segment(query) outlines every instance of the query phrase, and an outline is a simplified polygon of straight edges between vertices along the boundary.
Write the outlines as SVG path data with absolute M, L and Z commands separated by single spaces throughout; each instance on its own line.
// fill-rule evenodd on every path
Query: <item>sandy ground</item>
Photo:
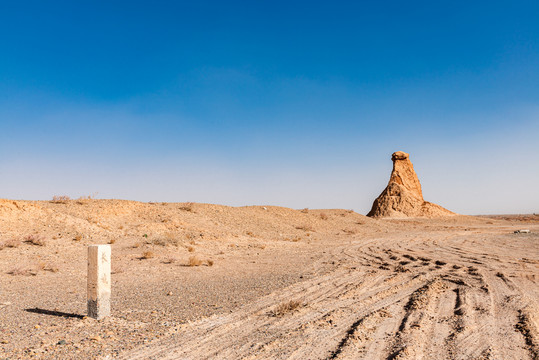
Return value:
M 73 200 L 62 203 L 0 200 L 0 359 L 398 359 L 539 359 L 539 216 L 453 217 L 438 219 L 375 220 L 347 210 L 297 210 L 268 206 L 234 208 L 207 204 L 143 203 L 113 200 Z M 86 318 L 86 258 L 88 244 L 113 244 L 113 283 L 112 316 L 100 321 Z M 199 266 L 188 266 L 192 256 L 202 261 Z M 513 234 L 516 229 L 530 229 L 530 234 Z

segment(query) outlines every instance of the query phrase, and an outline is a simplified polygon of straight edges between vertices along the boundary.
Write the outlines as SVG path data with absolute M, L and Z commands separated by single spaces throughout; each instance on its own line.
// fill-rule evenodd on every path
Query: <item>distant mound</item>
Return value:
M 389 182 L 386 188 L 374 202 L 371 211 L 366 215 L 370 217 L 440 217 L 444 216 L 455 215 L 454 213 L 438 205 L 424 201 L 420 183 L 407 153 L 399 151 L 392 154 L 393 168 Z

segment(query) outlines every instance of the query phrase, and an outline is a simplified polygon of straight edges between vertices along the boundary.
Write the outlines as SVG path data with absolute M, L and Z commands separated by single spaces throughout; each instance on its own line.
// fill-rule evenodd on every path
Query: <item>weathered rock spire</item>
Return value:
M 386 188 L 374 202 L 371 210 L 367 216 L 376 217 L 436 217 L 453 215 L 453 213 L 435 204 L 424 201 L 420 183 L 407 153 L 398 151 L 392 154 L 393 168 L 389 182 Z

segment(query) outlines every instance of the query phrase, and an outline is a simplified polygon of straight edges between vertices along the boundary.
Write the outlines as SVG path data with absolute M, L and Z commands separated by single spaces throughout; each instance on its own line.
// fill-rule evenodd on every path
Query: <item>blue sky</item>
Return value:
M 0 198 L 45 199 L 64 194 L 74 197 L 98 192 L 98 198 L 120 198 L 144 201 L 190 201 L 239 205 L 268 204 L 302 208 L 350 208 L 365 214 L 390 177 L 392 151 L 409 151 L 423 186 L 425 198 L 462 214 L 539 212 L 539 160 L 539 3 L 535 1 L 368 1 L 239 1 L 132 1 L 84 2 L 2 1 L 0 11 Z

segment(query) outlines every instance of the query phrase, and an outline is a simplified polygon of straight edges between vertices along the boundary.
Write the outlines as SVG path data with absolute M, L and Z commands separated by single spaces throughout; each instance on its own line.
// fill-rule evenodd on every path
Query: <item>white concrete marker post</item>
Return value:
M 110 315 L 111 281 L 111 245 L 90 245 L 88 248 L 88 266 L 87 289 L 87 298 L 88 316 L 99 320 Z

